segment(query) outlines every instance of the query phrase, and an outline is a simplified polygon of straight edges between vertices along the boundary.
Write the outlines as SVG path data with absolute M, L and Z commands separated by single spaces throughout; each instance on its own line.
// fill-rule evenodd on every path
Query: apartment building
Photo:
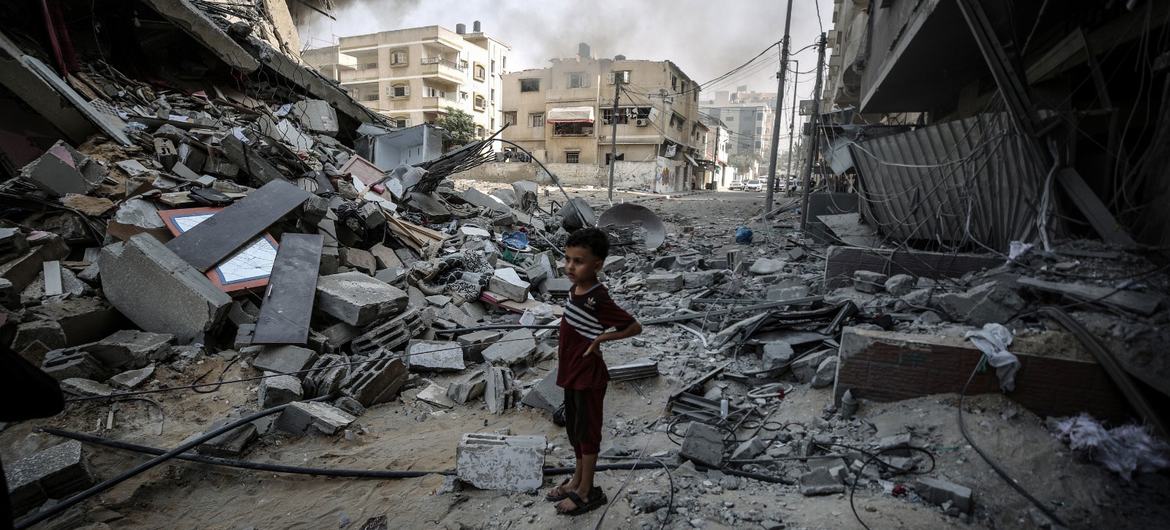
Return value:
M 464 24 L 457 24 L 455 31 L 438 26 L 417 27 L 341 38 L 338 45 L 306 51 L 301 57 L 324 75 L 339 82 L 356 100 L 386 116 L 399 128 L 434 122 L 453 108 L 462 110 L 473 116 L 479 137 L 484 137 L 501 126 L 502 77 L 507 68 L 509 46 L 483 33 L 479 21 L 474 21 L 472 32 L 466 32 Z
M 713 100 L 701 102 L 701 111 L 725 123 L 730 135 L 729 158 L 755 154 L 757 161 L 746 178 L 760 176 L 760 167 L 767 167 L 765 162 L 770 154 L 770 147 L 775 110 L 776 93 L 752 92 L 741 86 L 734 91 L 716 91 Z
M 575 173 L 598 175 L 601 182 L 607 180 L 609 163 L 615 162 L 615 179 L 618 186 L 641 187 L 662 191 L 688 189 L 695 183 L 705 130 L 698 121 L 699 85 L 671 61 L 632 60 L 619 55 L 611 59 L 593 58 L 583 42 L 576 57 L 552 60 L 551 67 L 507 73 L 503 76 L 504 122 L 513 125 L 504 131 L 503 137 L 524 147 L 544 163 L 589 166 Z M 616 82 L 621 84 L 617 113 L 613 112 Z M 616 121 L 616 157 L 612 156 L 613 126 Z

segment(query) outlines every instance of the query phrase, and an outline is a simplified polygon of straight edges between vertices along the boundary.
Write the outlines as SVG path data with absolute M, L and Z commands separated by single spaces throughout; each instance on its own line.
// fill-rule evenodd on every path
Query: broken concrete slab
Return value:
M 794 355 L 793 347 L 788 342 L 769 342 L 764 344 L 761 361 L 763 370 L 775 370 L 788 365 Z
M 74 149 L 63 141 L 59 140 L 42 155 L 21 169 L 21 177 L 27 180 L 54 197 L 60 197 L 71 193 L 85 195 L 92 191 L 106 178 L 106 171 L 104 167 Z
M 884 288 L 885 284 L 888 279 L 887 275 L 876 272 L 864 270 L 859 270 L 854 272 L 853 277 L 853 288 L 859 292 L 866 293 L 880 293 Z
M 625 256 L 617 255 L 610 255 L 605 259 L 602 270 L 607 273 L 611 273 L 623 270 L 625 268 L 627 261 Z
M 302 402 L 291 402 L 282 412 L 276 422 L 276 428 L 293 434 L 305 434 L 313 430 L 328 435 L 333 435 L 356 420 L 355 417 L 331 405 L 321 402 L 306 401 Z
M 914 482 L 914 491 L 926 501 L 936 505 L 942 505 L 950 501 L 961 513 L 970 513 L 973 506 L 973 493 L 970 488 L 944 480 L 928 477 L 922 477 Z
M 118 388 L 125 390 L 131 390 L 138 387 L 153 376 L 156 367 L 152 364 L 143 368 L 123 372 L 114 376 L 109 379 L 109 383 Z
M 689 425 L 679 452 L 679 457 L 707 466 L 717 468 L 721 467 L 723 462 L 724 441 L 722 432 L 713 426 L 693 420 Z
M 410 368 L 415 371 L 460 371 L 465 369 L 463 348 L 459 343 L 447 341 L 413 340 L 408 344 L 406 351 L 407 361 Z
M 339 130 L 337 113 L 328 102 L 318 99 L 304 99 L 293 104 L 291 115 L 296 117 L 303 127 L 309 131 L 335 137 Z
M 906 274 L 896 274 L 891 276 L 884 282 L 884 290 L 894 296 L 902 296 L 907 294 L 916 287 L 917 281 L 913 276 Z
M 647 276 L 645 280 L 646 288 L 651 291 L 668 292 L 673 292 L 682 289 L 684 285 L 684 279 L 682 273 L 666 273 L 662 274 L 652 274 Z
M 494 330 L 480 330 L 458 336 L 456 340 L 463 347 L 464 357 L 464 361 L 475 362 L 482 362 L 483 358 L 482 351 L 501 338 L 502 332 Z
M 150 235 L 141 234 L 131 237 L 128 241 L 103 247 L 100 261 L 103 292 L 112 305 L 143 330 L 171 334 L 184 343 L 199 339 L 217 327 L 226 316 L 232 299 L 216 286 L 203 274 L 189 265 Z
M 775 274 L 783 270 L 786 262 L 782 260 L 767 258 L 760 258 L 753 263 L 749 269 L 749 272 L 756 275 L 764 275 Z
M 107 366 L 116 369 L 141 368 L 152 362 L 164 361 L 171 355 L 174 338 L 171 334 L 146 332 L 135 330 L 120 330 L 94 343 L 87 345 L 84 349 Z
M 247 445 L 259 437 L 259 431 L 256 422 L 250 422 L 221 434 L 196 447 L 196 451 L 201 454 L 223 458 L 239 458 L 244 452 Z M 218 429 L 238 419 L 230 417 L 215 421 L 208 428 L 207 432 Z M 195 433 L 189 439 L 199 436 L 204 433 Z
M 818 467 L 806 473 L 800 477 L 799 484 L 799 489 L 802 495 L 807 496 L 816 496 L 843 493 L 845 489 L 843 483 L 829 471 L 829 467 Z
M 522 303 L 528 300 L 530 283 L 521 279 L 515 269 L 511 268 L 496 269 L 489 282 L 488 289 L 493 292 L 502 295 L 508 299 L 513 301 Z
M 112 387 L 92 380 L 81 378 L 67 378 L 60 382 L 61 390 L 69 394 L 82 397 L 97 396 L 108 396 L 116 392 Z
M 543 483 L 543 468 L 547 439 L 543 436 L 507 436 L 483 433 L 464 434 L 457 448 L 456 472 L 459 479 L 481 489 L 521 492 L 537 490 Z
M 317 352 L 309 349 L 293 345 L 282 345 L 280 346 L 266 346 L 262 347 L 250 364 L 255 368 L 262 371 L 286 374 L 291 374 L 305 370 L 317 357 Z
M 988 323 L 1005 323 L 1027 305 L 1014 290 L 1004 287 L 993 281 L 976 286 L 962 293 L 947 293 L 935 296 L 934 300 L 938 308 L 957 321 L 979 326 Z
M 296 376 L 290 375 L 278 375 L 273 372 L 264 372 L 266 378 L 262 380 L 258 390 L 258 397 L 261 407 L 265 409 L 300 400 L 305 396 L 300 379 Z
M 257 57 L 239 45 L 205 13 L 188 0 L 146 0 L 147 4 L 166 19 L 203 45 L 203 49 L 211 52 L 230 66 L 245 73 L 255 72 L 261 65 Z
M 92 486 L 96 482 L 85 460 L 81 442 L 70 440 L 43 450 L 16 461 L 5 470 L 5 477 L 14 515 L 26 513 L 49 499 L 64 499 L 74 493 Z
M 831 356 L 824 359 L 818 366 L 810 382 L 810 386 L 814 388 L 822 388 L 830 386 L 834 383 L 838 364 L 838 360 L 837 356 Z
M 900 249 L 896 250 L 870 249 L 852 247 L 830 246 L 826 252 L 824 280 L 826 291 L 852 284 L 854 270 L 867 270 L 889 274 L 909 274 L 916 277 L 935 278 L 953 278 L 962 277 L 965 273 L 993 268 L 1003 264 L 1003 258 L 990 255 L 941 253 Z
M 476 371 L 461 378 L 451 382 L 447 389 L 447 396 L 457 404 L 465 404 L 470 401 L 483 396 L 486 389 L 486 381 L 484 371 Z
M 504 367 L 496 367 L 486 363 L 483 371 L 486 382 L 485 391 L 485 401 L 490 412 L 494 414 L 501 414 L 510 409 L 514 406 L 514 375 L 511 369 Z
M 142 198 L 132 198 L 120 204 L 114 215 L 107 223 L 106 230 L 108 234 L 120 240 L 125 241 L 135 235 L 145 233 L 150 235 L 161 242 L 167 242 L 173 237 L 159 214 L 159 209 L 152 203 Z
M 1017 280 L 1018 284 L 1043 291 L 1061 294 L 1071 299 L 1079 301 L 1093 301 L 1105 304 L 1128 311 L 1148 316 L 1154 314 L 1162 300 L 1161 296 L 1153 294 L 1073 282 L 1068 283 L 1047 281 L 1034 278 L 1022 277 Z
M 800 383 L 810 383 L 815 376 L 822 362 L 834 353 L 830 350 L 824 350 L 811 353 L 791 363 L 791 369 L 793 374 Z
M 527 406 L 544 410 L 550 413 L 554 413 L 564 402 L 564 389 L 560 387 L 556 384 L 558 369 L 554 367 L 550 372 L 546 375 L 524 395 L 521 403 Z
M 354 326 L 363 326 L 400 313 L 406 308 L 409 298 L 406 292 L 364 274 L 352 272 L 323 276 L 318 279 L 317 292 L 317 309 L 331 316 Z
M 404 264 L 394 251 L 380 243 L 371 246 L 369 252 L 377 259 L 378 269 L 390 269 L 403 268 Z
M 377 263 L 375 257 L 369 252 L 356 248 L 344 247 L 339 249 L 339 256 L 341 265 L 355 269 L 372 277 L 377 269 Z
M 482 351 L 482 355 L 485 361 L 495 364 L 502 364 L 509 365 L 529 360 L 536 350 L 536 343 L 532 331 L 528 329 L 517 329 L 508 333 Z
M 740 443 L 732 453 L 731 460 L 742 460 L 753 459 L 764 453 L 767 448 L 768 442 L 766 442 L 759 436 L 753 436 L 752 438 Z
M 45 355 L 40 369 L 58 381 L 73 378 L 81 378 L 93 380 L 107 380 L 110 374 L 109 369 L 87 352 L 76 348 L 49 350 Z

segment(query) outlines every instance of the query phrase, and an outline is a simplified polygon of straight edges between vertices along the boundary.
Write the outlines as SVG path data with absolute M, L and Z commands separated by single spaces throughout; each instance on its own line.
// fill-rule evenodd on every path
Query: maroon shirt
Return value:
M 565 305 L 559 331 L 558 368 L 557 385 L 563 388 L 577 390 L 604 388 L 609 380 L 607 366 L 599 353 L 583 356 L 595 338 L 611 328 L 621 330 L 634 323 L 635 319 L 611 299 L 605 286 L 599 283 L 582 295 L 575 294 L 575 286 L 571 289 L 569 298 Z

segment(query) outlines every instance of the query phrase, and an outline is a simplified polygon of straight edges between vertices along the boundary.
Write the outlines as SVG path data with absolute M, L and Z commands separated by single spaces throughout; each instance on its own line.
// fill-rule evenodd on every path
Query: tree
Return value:
M 444 142 L 445 149 L 455 146 L 461 146 L 476 140 L 476 126 L 471 115 L 459 109 L 451 108 L 447 108 L 447 114 L 436 121 L 436 125 L 446 131 Z

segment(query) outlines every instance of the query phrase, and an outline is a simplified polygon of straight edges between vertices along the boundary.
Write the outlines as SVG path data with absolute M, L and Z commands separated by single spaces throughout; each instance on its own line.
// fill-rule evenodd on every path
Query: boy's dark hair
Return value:
M 599 229 L 590 227 L 576 230 L 569 235 L 565 245 L 567 247 L 581 247 L 588 248 L 595 257 L 604 260 L 608 255 L 609 245 L 608 238 L 605 232 Z

